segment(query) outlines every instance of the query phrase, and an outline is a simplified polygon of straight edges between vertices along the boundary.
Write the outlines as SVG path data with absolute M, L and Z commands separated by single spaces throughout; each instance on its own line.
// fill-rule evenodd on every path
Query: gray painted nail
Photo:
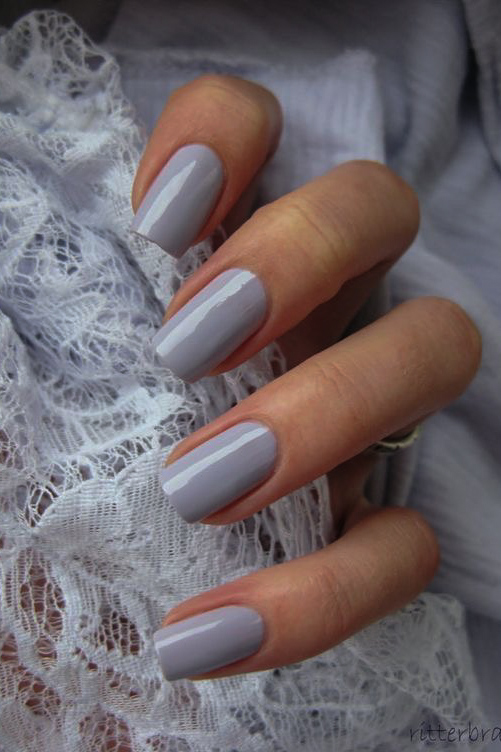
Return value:
M 160 629 L 154 635 L 154 643 L 164 676 L 170 681 L 202 674 L 232 663 L 256 652 L 262 643 L 264 632 L 264 625 L 261 616 L 251 608 L 238 606 L 227 606 L 194 616 Z
M 180 258 L 193 242 L 208 218 L 219 196 L 223 185 L 224 173 L 221 161 L 215 152 L 207 146 L 199 144 L 190 144 L 179 149 L 165 165 L 148 190 L 131 224 L 131 230 L 153 242 L 175 257 Z
M 220 274 L 181 308 L 153 337 L 152 343 L 161 362 L 179 377 L 187 381 L 196 381 L 220 363 L 261 326 L 266 316 L 267 302 L 265 290 L 258 277 L 248 270 L 230 269 Z
M 183 519 L 188 522 L 196 522 L 236 500 L 261 483 L 271 472 L 276 461 L 277 443 L 274 434 L 268 427 L 257 421 L 240 422 L 200 445 L 169 465 L 160 469 L 160 483 L 169 500 Z

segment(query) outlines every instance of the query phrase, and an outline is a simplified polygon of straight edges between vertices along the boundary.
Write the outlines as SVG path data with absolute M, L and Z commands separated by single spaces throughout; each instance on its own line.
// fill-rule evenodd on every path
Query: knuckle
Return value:
M 211 73 L 207 73 L 201 75 L 192 81 L 192 85 L 201 87 L 214 85 L 219 86 L 224 85 L 231 78 L 223 74 Z
M 356 242 L 356 229 L 349 215 L 331 201 L 325 203 L 310 196 L 296 196 L 292 194 L 284 201 L 283 208 L 290 234 L 300 248 L 302 256 L 307 256 L 310 264 L 314 267 L 318 280 L 325 280 L 328 297 L 332 296 L 332 276 L 338 277 L 340 284 L 344 281 L 343 270 L 349 262 L 352 255 L 352 249 Z
M 382 163 L 377 161 L 360 159 L 348 161 L 335 169 L 340 170 L 346 170 L 349 174 L 349 181 L 360 195 L 367 195 L 370 201 L 376 196 L 380 201 L 382 197 L 386 197 L 387 204 L 394 208 L 398 208 L 398 216 L 408 238 L 407 243 L 411 241 L 418 231 L 420 220 L 420 210 L 418 196 L 410 185 L 394 171 Z M 394 220 L 398 217 L 394 212 Z
M 405 193 L 415 210 L 419 213 L 419 201 L 417 195 L 410 185 L 393 170 L 381 162 L 370 160 L 359 159 L 346 162 L 337 169 L 345 169 L 349 171 L 354 179 L 363 186 L 375 186 L 381 191 L 401 194 Z
M 465 353 L 470 355 L 472 364 L 476 370 L 481 360 L 482 348 L 482 339 L 479 331 L 473 321 L 463 308 L 455 302 L 447 299 L 437 298 L 434 303 L 441 308 L 443 317 L 448 322 L 452 335 L 457 342 L 459 349 Z
M 196 80 L 196 85 L 200 89 L 205 92 L 208 90 L 211 94 L 221 92 L 223 96 L 235 96 L 237 92 L 240 93 L 240 89 L 237 84 L 237 80 L 232 77 L 218 74 L 207 74 Z
M 282 242 L 287 242 L 289 256 L 308 263 L 308 272 L 315 281 L 316 298 L 320 304 L 331 298 L 348 279 L 363 273 L 373 266 L 390 267 L 411 242 L 417 228 L 418 216 L 417 200 L 411 188 L 392 171 L 380 163 L 360 160 L 346 163 L 259 210 L 255 216 L 269 227 L 273 224 L 273 234 Z M 342 179 L 343 190 L 339 190 L 340 180 L 333 181 L 333 172 L 345 170 L 347 176 Z M 407 203 L 401 194 L 407 194 L 412 197 Z
M 397 178 L 396 174 L 384 164 L 378 161 L 366 159 L 354 159 L 343 163 L 336 169 L 349 171 L 354 176 L 358 174 L 362 182 L 377 180 L 391 181 Z
M 253 81 L 229 74 L 206 73 L 198 77 L 188 84 L 205 88 L 219 88 L 232 94 L 236 92 L 245 94 L 249 97 L 263 95 L 276 102 L 276 98 L 270 90 L 263 86 Z
M 246 122 L 246 127 L 251 126 L 259 133 L 263 132 L 268 126 L 268 113 L 264 102 L 278 104 L 272 93 L 257 84 L 233 76 L 220 74 L 204 74 L 180 89 L 178 93 L 199 97 L 205 102 L 210 103 L 211 107 L 220 110 L 233 117 L 237 114 L 239 121 Z
M 204 92 L 207 90 L 220 90 L 226 93 L 231 92 L 235 87 L 234 81 L 233 77 L 222 74 L 212 73 L 208 73 L 199 76 L 178 89 L 177 92 Z
M 393 523 L 396 527 L 395 538 L 403 541 L 408 551 L 412 552 L 413 569 L 419 576 L 418 590 L 423 589 L 433 577 L 440 563 L 440 550 L 437 538 L 431 526 L 417 510 L 409 508 L 400 508 L 394 518 Z
M 456 378 L 461 375 L 465 381 L 465 385 L 469 382 L 479 367 L 482 355 L 482 339 L 479 331 L 470 317 L 460 305 L 449 299 L 438 297 L 427 297 L 420 299 L 420 305 L 424 308 L 426 320 L 439 332 L 441 346 L 445 340 L 448 344 L 445 352 L 450 353 L 455 353 L 459 356 L 458 367 L 453 374 Z
M 310 361 L 312 369 L 312 381 L 316 386 L 319 397 L 323 400 L 328 399 L 338 401 L 344 405 L 350 421 L 358 431 L 365 427 L 364 415 L 369 415 L 373 412 L 370 408 L 372 391 L 370 385 L 364 375 L 348 363 L 345 364 L 332 358 L 326 361 L 320 356 Z
M 345 169 L 350 171 L 354 176 L 358 174 L 361 181 L 365 183 L 370 182 L 381 181 L 389 185 L 394 186 L 400 189 L 402 184 L 407 185 L 393 170 L 381 162 L 375 160 L 363 159 L 354 159 L 341 164 L 338 169 Z
M 317 387 L 318 392 L 325 397 L 325 392 L 335 393 L 338 397 L 343 398 L 346 396 L 346 392 L 351 390 L 355 385 L 344 369 L 334 362 L 325 363 L 320 359 L 313 359 L 311 363 L 313 370 L 312 381 Z
M 330 232 L 331 228 L 329 223 L 324 219 L 318 205 L 314 202 L 303 197 L 301 200 L 297 199 L 292 199 L 288 201 L 286 207 L 289 219 L 303 227 L 310 238 L 313 234 L 314 239 L 318 241 L 320 246 L 327 252 L 331 250 L 333 243 L 333 239 L 334 232 Z

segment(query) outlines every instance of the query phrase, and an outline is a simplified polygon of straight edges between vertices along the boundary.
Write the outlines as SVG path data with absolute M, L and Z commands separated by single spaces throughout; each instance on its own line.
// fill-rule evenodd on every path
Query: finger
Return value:
M 225 217 L 221 224 L 225 231 L 227 237 L 233 234 L 251 215 L 256 208 L 256 204 L 261 176 L 261 171 L 259 171 L 238 199 L 236 203 Z
M 344 335 L 346 330 L 359 310 L 368 299 L 377 285 L 392 265 L 393 261 L 378 264 L 368 271 L 350 280 L 343 285 L 333 298 L 315 308 L 310 314 L 297 325 L 280 337 L 278 341 L 286 359 L 287 366 L 289 370 L 313 355 L 328 348 Z
M 452 302 L 437 298 L 421 298 L 401 305 L 377 321 L 311 358 L 253 394 L 225 414 L 193 434 L 178 446 L 161 472 L 162 486 L 170 501 L 185 520 L 224 524 L 243 518 L 346 461 L 377 441 L 435 412 L 460 394 L 472 378 L 479 364 L 481 345 L 477 330 L 462 309 Z
M 375 509 L 374 505 L 365 496 L 368 480 L 381 458 L 377 452 L 369 451 L 358 454 L 327 473 L 327 478 L 333 526 L 333 537 L 337 538 L 360 521 L 366 515 L 372 513 Z M 409 426 L 406 430 L 408 434 L 415 426 Z M 397 431 L 397 435 L 403 435 L 403 431 Z
M 351 162 L 334 169 L 275 202 L 260 209 L 188 280 L 174 298 L 167 312 L 168 321 L 153 339 L 160 360 L 184 380 L 193 381 L 210 372 L 234 367 L 299 323 L 318 306 L 330 300 L 344 284 L 375 269 L 379 272 L 371 280 L 372 284 L 407 249 L 417 230 L 419 216 L 417 200 L 411 188 L 386 167 L 374 162 Z M 337 311 L 337 320 L 331 323 L 334 328 L 346 325 L 346 315 L 352 315 L 353 306 L 361 304 L 362 300 L 350 300 L 350 304 Z
M 278 102 L 271 92 L 255 83 L 231 76 L 207 75 L 199 78 L 177 90 L 170 98 L 156 125 L 140 162 L 132 190 L 132 205 L 136 213 L 131 230 L 154 242 L 179 259 L 189 246 L 209 235 L 221 223 L 276 148 L 281 130 L 281 112 Z
M 337 538 L 358 522 L 361 518 L 375 509 L 365 496 L 365 489 L 370 476 L 380 459 L 376 452 L 364 452 L 343 463 L 328 473 L 327 478 L 332 519 L 332 529 L 333 537 Z
M 414 598 L 432 578 L 438 563 L 438 547 L 432 530 L 419 514 L 411 510 L 389 508 L 368 513 L 340 539 L 319 552 L 254 573 L 186 601 L 169 613 L 162 628 L 155 635 L 155 642 L 163 671 L 169 680 L 185 677 L 212 678 L 268 669 L 300 661 L 325 651 L 374 621 L 395 610 Z

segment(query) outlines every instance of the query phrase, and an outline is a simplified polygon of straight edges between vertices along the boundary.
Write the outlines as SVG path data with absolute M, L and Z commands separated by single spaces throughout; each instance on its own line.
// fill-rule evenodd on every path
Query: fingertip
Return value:
M 136 216 L 135 225 L 141 222 L 148 226 L 143 235 L 178 257 L 190 246 L 210 235 L 229 213 L 276 148 L 280 135 L 282 120 L 280 106 L 272 93 L 258 84 L 231 76 L 207 74 L 181 87 L 171 95 L 153 131 L 140 161 L 132 188 L 131 201 Z M 217 177 L 197 167 L 196 180 L 190 178 L 188 187 L 183 187 L 185 164 L 180 165 L 184 169 L 173 169 L 173 161 L 180 160 L 182 151 L 195 145 L 216 156 L 218 165 Z M 182 224 L 182 249 L 171 250 L 170 246 L 175 240 L 170 237 L 173 222 L 178 227 Z M 154 186 L 165 170 L 168 174 L 162 185 L 161 196 Z M 168 222 L 159 221 L 165 212 L 169 213 Z M 175 211 L 170 203 L 174 195 Z M 156 223 L 152 233 L 147 229 Z M 141 211 L 144 215 L 137 219 Z

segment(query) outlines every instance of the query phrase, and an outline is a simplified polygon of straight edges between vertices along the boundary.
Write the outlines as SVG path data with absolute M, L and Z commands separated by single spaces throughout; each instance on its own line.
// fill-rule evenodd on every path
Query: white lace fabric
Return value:
M 425 749 L 408 734 L 427 717 L 452 726 L 482 720 L 460 604 L 452 597 L 428 594 L 315 659 L 282 669 L 215 681 L 167 683 L 162 677 L 152 646 L 152 634 L 169 608 L 187 597 L 256 569 L 309 553 L 333 539 L 325 479 L 297 491 L 248 520 L 221 528 L 185 524 L 166 502 L 158 482 L 158 469 L 176 442 L 272 378 L 272 372 L 285 366 L 275 345 L 232 373 L 190 387 L 156 364 L 149 342 L 172 292 L 210 252 L 209 242 L 192 249 L 177 266 L 163 251 L 130 234 L 130 187 L 145 138 L 121 89 L 119 68 L 111 56 L 92 44 L 69 17 L 50 11 L 31 13 L 0 37 L 0 487 L 1 491 L 0 742 L 1 752 L 91 752 L 324 751 Z

